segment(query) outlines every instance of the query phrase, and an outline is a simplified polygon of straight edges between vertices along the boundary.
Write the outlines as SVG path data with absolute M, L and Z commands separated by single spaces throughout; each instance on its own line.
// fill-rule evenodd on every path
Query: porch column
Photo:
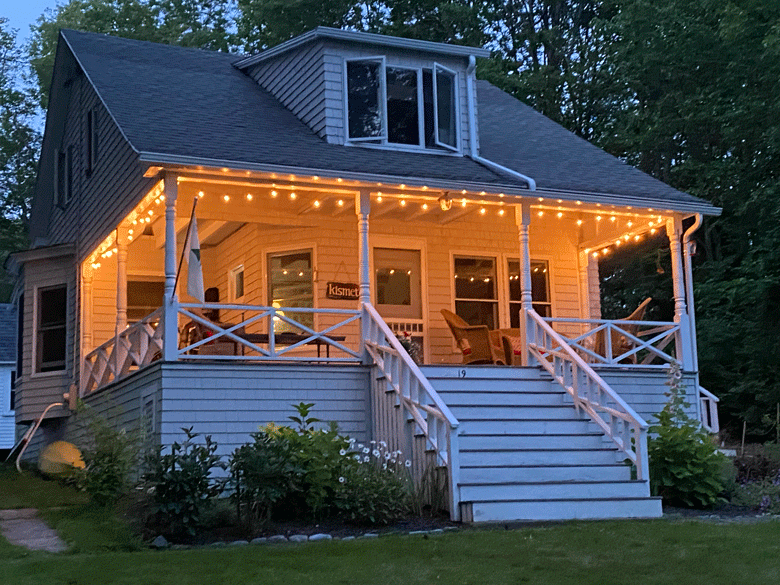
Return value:
M 681 240 L 682 236 L 682 220 L 678 215 L 667 220 L 666 230 L 670 241 L 671 261 L 673 281 L 673 294 L 675 305 L 675 322 L 679 323 L 680 329 L 678 351 L 681 355 L 676 356 L 681 361 L 683 370 L 693 372 L 693 364 L 691 358 L 690 330 L 685 297 L 685 288 L 683 272 L 683 264 Z
M 178 357 L 178 300 L 175 289 L 176 280 L 177 260 L 176 229 L 175 225 L 176 211 L 176 202 L 178 193 L 177 176 L 169 171 L 164 178 L 165 206 L 165 275 L 163 356 L 165 361 L 176 361 Z
M 532 330 L 528 325 L 527 311 L 532 308 L 532 292 L 529 245 L 529 230 L 531 213 L 530 204 L 524 203 L 515 206 L 515 220 L 518 228 L 521 287 L 521 308 L 520 325 L 522 342 L 524 349 L 521 359 L 522 366 L 528 366 L 530 359 L 530 355 L 527 349 L 529 343 L 533 343 Z
M 117 265 L 117 274 L 116 307 L 117 311 L 116 318 L 116 334 L 119 335 L 127 326 L 127 266 L 128 244 L 128 227 L 119 226 L 116 231 Z
M 81 341 L 79 376 L 81 388 L 84 384 L 85 373 L 84 369 L 85 357 L 88 353 L 94 349 L 93 332 L 93 287 L 94 269 L 89 260 L 82 263 L 81 270 L 81 317 L 80 321 Z M 82 397 L 81 390 L 78 397 Z
M 355 207 L 358 223 L 359 245 L 359 266 L 360 307 L 362 311 L 364 305 L 369 304 L 371 300 L 370 283 L 370 258 L 369 235 L 370 190 L 361 190 L 356 196 L 356 203 Z M 369 337 L 369 320 L 363 311 L 361 322 L 361 347 L 363 351 L 365 363 L 369 359 L 363 342 Z

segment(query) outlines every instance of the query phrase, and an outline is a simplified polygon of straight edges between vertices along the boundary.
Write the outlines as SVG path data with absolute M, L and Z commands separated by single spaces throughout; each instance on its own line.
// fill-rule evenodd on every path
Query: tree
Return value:
M 21 50 L 16 41 L 16 32 L 7 28 L 7 19 L 0 17 L 0 301 L 8 301 L 13 285 L 13 280 L 2 268 L 9 252 L 26 248 L 30 205 L 36 179 L 38 153 L 41 136 L 35 128 L 36 98 L 22 76 L 24 64 Z

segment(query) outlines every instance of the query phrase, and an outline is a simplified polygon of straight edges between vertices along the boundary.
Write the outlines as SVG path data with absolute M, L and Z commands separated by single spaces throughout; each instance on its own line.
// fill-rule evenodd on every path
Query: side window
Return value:
M 363 60 L 359 61 L 346 61 L 347 93 L 348 139 L 353 141 L 378 140 L 385 136 L 383 121 L 383 85 L 380 79 L 384 69 L 382 61 L 372 60 Z
M 549 281 L 549 265 L 547 261 L 539 260 L 531 260 L 530 265 L 531 269 L 532 303 L 533 309 L 542 317 L 552 317 L 550 288 Z M 521 291 L 521 273 L 519 260 L 508 259 L 509 295 L 509 307 L 511 327 L 515 328 L 520 326 Z
M 164 279 L 146 279 L 142 280 L 137 277 L 133 280 L 128 280 L 127 285 L 127 320 L 129 324 L 136 323 L 159 308 L 163 306 L 164 289 L 165 285 Z
M 67 286 L 62 286 L 38 289 L 37 304 L 36 359 L 35 372 L 46 372 L 64 370 L 66 363 L 67 317 Z
M 98 153 L 98 129 L 97 108 L 91 108 L 86 115 L 86 172 L 87 176 L 91 175 L 94 170 L 97 163 Z
M 276 308 L 313 308 L 313 267 L 311 250 L 303 250 L 294 252 L 272 253 L 268 255 L 268 267 L 269 303 Z M 312 329 L 314 321 L 312 313 L 291 313 L 288 317 Z M 280 319 L 276 319 L 274 323 L 274 329 L 276 333 L 288 332 L 301 333 L 300 329 Z
M 496 259 L 491 257 L 478 257 L 454 256 L 454 266 L 455 312 L 471 325 L 484 324 L 490 329 L 496 329 L 498 325 L 498 302 L 496 280 Z

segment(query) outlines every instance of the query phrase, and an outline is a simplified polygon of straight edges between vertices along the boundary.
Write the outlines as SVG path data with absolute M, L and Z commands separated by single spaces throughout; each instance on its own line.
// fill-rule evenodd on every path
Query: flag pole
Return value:
M 184 244 L 180 258 L 173 289 L 174 293 L 175 294 L 185 255 L 188 251 L 189 239 L 192 225 L 195 214 L 196 207 L 200 197 L 196 195 L 194 199 L 190 219 L 188 225 Z

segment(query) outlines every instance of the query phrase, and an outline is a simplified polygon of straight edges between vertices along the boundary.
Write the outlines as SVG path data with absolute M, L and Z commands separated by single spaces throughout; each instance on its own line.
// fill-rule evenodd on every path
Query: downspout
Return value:
M 696 334 L 695 317 L 692 276 L 691 243 L 691 236 L 702 226 L 703 218 L 702 214 L 697 213 L 695 221 L 686 231 L 683 236 L 683 241 L 684 259 L 686 304 L 688 309 L 689 319 L 692 359 L 692 363 L 694 367 L 694 371 L 698 373 L 698 360 Z
M 474 160 L 495 171 L 506 173 L 519 179 L 526 182 L 530 191 L 536 191 L 536 184 L 533 179 L 514 170 L 503 166 L 480 156 L 478 152 L 476 138 L 477 134 L 475 110 L 475 99 L 474 76 L 476 65 L 476 59 L 474 55 L 470 55 L 466 78 L 467 88 L 467 100 L 468 114 L 470 157 Z

